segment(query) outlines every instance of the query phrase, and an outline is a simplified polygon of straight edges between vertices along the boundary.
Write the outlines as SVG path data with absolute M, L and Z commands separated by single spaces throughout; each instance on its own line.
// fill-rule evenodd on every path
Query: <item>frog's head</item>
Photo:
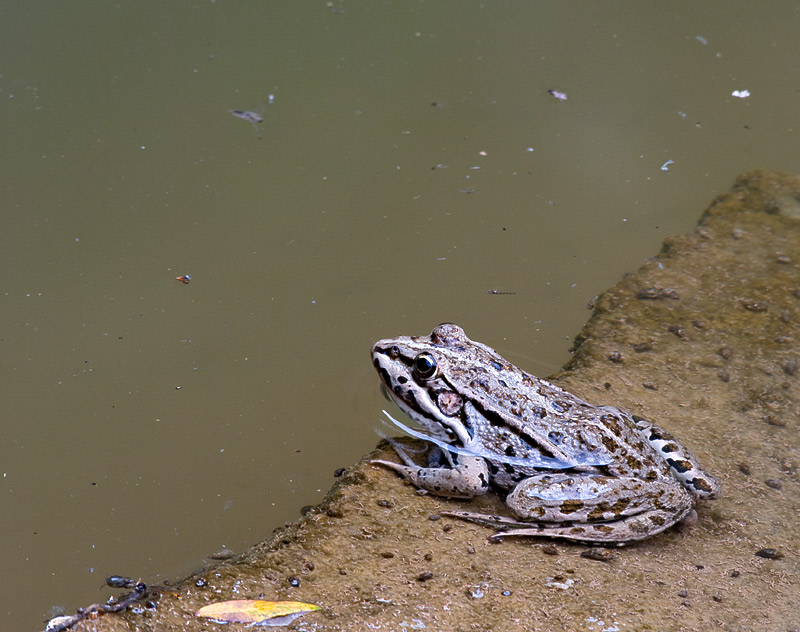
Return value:
M 450 373 L 450 355 L 448 350 L 463 344 L 468 340 L 461 328 L 453 324 L 445 323 L 435 328 L 429 336 L 404 336 L 381 340 L 374 344 L 371 351 L 373 363 L 382 381 L 385 392 L 407 415 L 416 421 L 435 437 L 449 443 L 467 445 L 471 438 L 462 420 L 464 404 L 462 398 L 447 378 Z

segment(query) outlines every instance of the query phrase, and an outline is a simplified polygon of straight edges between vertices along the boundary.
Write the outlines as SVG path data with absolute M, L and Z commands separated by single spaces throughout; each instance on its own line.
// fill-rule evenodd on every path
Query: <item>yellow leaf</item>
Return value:
M 195 616 L 209 618 L 222 623 L 236 622 L 254 625 L 286 625 L 304 613 L 321 609 L 319 606 L 303 602 L 287 601 L 238 600 L 231 600 L 208 605 L 195 612 Z

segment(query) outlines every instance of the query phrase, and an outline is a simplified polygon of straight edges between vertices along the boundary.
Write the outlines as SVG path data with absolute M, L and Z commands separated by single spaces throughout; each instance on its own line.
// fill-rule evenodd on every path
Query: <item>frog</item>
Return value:
M 376 341 L 371 350 L 372 361 L 388 397 L 423 429 L 419 433 L 394 420 L 399 426 L 433 444 L 427 463 L 418 464 L 396 440 L 390 442 L 400 462 L 372 458 L 371 463 L 392 470 L 421 491 L 446 498 L 471 499 L 495 489 L 505 496 L 504 504 L 512 516 L 448 510 L 439 514 L 485 524 L 498 530 L 488 539 L 497 540 L 510 536 L 548 537 L 603 546 L 624 546 L 658 534 L 676 524 L 695 521 L 697 501 L 719 498 L 720 482 L 702 467 L 693 453 L 672 435 L 649 420 L 611 405 L 594 405 L 552 383 L 516 367 L 489 346 L 469 339 L 462 328 L 450 322 L 435 327 L 429 336 L 403 336 Z

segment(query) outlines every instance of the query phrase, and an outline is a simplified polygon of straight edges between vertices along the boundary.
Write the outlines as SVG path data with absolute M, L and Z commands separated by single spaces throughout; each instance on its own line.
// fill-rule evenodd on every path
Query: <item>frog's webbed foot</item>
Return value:
M 546 473 L 532 476 L 520 482 L 506 498 L 506 503 L 514 515 L 513 519 L 499 516 L 457 512 L 446 513 L 452 516 L 485 524 L 505 530 L 490 537 L 494 541 L 511 536 L 530 536 L 560 538 L 581 542 L 589 542 L 606 545 L 618 545 L 638 541 L 661 532 L 687 517 L 693 510 L 691 496 L 674 480 L 653 481 L 647 482 L 632 477 L 613 477 L 596 474 L 577 475 L 562 473 Z

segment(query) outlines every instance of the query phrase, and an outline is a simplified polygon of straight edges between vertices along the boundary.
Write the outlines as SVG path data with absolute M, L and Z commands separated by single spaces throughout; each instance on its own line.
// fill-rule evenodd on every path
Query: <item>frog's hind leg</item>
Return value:
M 602 544 L 623 544 L 640 540 L 661 532 L 693 513 L 693 498 L 675 479 L 646 481 L 632 477 L 614 477 L 595 474 L 575 475 L 557 473 L 532 476 L 520 482 L 506 499 L 506 503 L 515 515 L 515 519 L 464 512 L 441 512 L 443 514 L 508 529 L 489 538 L 495 540 L 514 535 L 550 537 Z
M 634 516 L 630 516 L 611 522 L 577 524 L 569 526 L 556 526 L 540 525 L 524 528 L 514 528 L 508 531 L 501 531 L 490 536 L 489 541 L 498 541 L 510 536 L 529 536 L 559 538 L 579 542 L 610 546 L 622 546 L 634 543 L 657 534 L 685 519 L 690 520 L 697 515 L 691 507 L 683 513 L 676 516 L 661 510 L 652 510 Z
M 678 522 L 685 520 L 690 521 L 697 516 L 691 507 L 683 513 L 676 515 L 659 510 L 655 510 L 611 522 L 589 523 L 566 525 L 549 525 L 545 523 L 536 523 L 526 522 L 502 516 L 482 514 L 472 512 L 444 511 L 440 515 L 454 517 L 505 530 L 489 536 L 490 541 L 497 542 L 507 537 L 518 536 L 558 538 L 578 542 L 610 546 L 622 546 L 640 541 L 663 531 Z

